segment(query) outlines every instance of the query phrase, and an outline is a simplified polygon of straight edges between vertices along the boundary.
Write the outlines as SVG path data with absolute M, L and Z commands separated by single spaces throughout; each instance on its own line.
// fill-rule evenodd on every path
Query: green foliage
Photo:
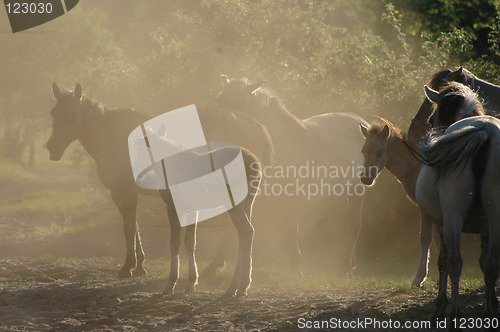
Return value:
M 13 160 L 26 163 L 26 149 L 30 145 L 42 150 L 50 131 L 49 109 L 55 104 L 49 88 L 54 80 L 63 88 L 73 89 L 77 82 L 82 84 L 84 93 L 111 107 L 132 107 L 152 115 L 190 104 L 213 105 L 220 89 L 220 73 L 235 77 L 247 76 L 252 81 L 267 80 L 266 86 L 279 94 L 288 109 L 302 118 L 326 112 L 354 112 L 371 121 L 374 115 L 384 116 L 405 130 L 424 97 L 422 88 L 431 74 L 441 68 L 462 65 L 480 77 L 500 84 L 500 29 L 497 0 L 388 0 L 378 1 L 356 0 L 260 0 L 201 0 L 144 1 L 128 0 L 113 1 L 85 0 L 67 15 L 32 30 L 16 34 L 0 34 L 0 71 L 2 75 L 0 86 L 0 158 L 13 154 Z M 389 225 L 398 233 L 402 224 L 400 218 L 414 220 L 413 229 L 418 228 L 416 212 L 402 203 L 406 199 L 397 182 L 380 182 L 373 190 L 384 206 Z M 48 200 L 39 196 L 25 197 L 19 202 L 18 211 L 27 207 L 27 201 L 35 205 L 34 211 L 51 208 L 61 214 L 65 207 L 58 202 L 58 193 L 47 194 Z M 380 230 L 380 205 L 366 204 L 365 229 Z M 0 174 L 19 180 L 29 174 L 1 164 Z M 418 230 L 400 237 L 394 248 L 406 248 L 408 240 L 416 243 Z M 369 232 L 372 243 L 393 241 L 394 233 L 385 231 L 377 238 Z M 68 154 L 78 163 L 84 164 L 81 149 Z M 68 194 L 66 205 L 74 206 L 80 194 Z M 58 232 L 57 227 L 48 225 L 46 232 Z

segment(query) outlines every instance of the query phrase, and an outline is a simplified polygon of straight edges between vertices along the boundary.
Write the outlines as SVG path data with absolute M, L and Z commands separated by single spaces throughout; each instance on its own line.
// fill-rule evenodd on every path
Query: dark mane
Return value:
M 275 93 L 268 89 L 262 88 L 255 92 L 256 99 L 260 107 L 267 108 L 274 112 L 278 112 L 285 113 L 288 117 L 292 118 L 294 122 L 295 122 L 305 129 L 307 129 L 301 120 L 293 114 L 286 109 L 280 97 L 275 94 Z
M 101 103 L 90 97 L 83 95 L 81 103 L 81 108 L 82 114 L 93 122 L 98 123 L 104 121 L 108 121 L 112 123 L 119 124 L 124 126 L 133 128 L 150 118 L 150 116 L 144 113 L 131 109 L 110 109 Z
M 442 98 L 438 105 L 434 107 L 437 114 L 437 120 L 440 126 L 444 126 L 447 127 L 453 123 L 457 111 L 461 105 L 465 103 L 464 107 L 472 108 L 474 115 L 484 115 L 484 111 L 481 99 L 469 87 L 457 82 L 451 81 L 442 86 L 438 93 Z
M 430 78 L 429 83 L 428 85 L 435 90 L 439 90 L 442 86 L 446 84 L 447 82 L 445 79 L 452 71 L 448 69 L 442 69 L 442 70 L 435 72 Z

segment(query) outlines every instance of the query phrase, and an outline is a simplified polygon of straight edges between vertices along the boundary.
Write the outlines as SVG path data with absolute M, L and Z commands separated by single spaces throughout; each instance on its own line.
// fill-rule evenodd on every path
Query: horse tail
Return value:
M 482 149 L 483 146 L 488 142 L 489 136 L 489 131 L 484 123 L 480 126 L 468 126 L 435 138 L 431 138 L 429 142 L 425 143 L 422 148 L 422 152 L 429 165 L 436 170 L 437 180 L 451 172 L 459 168 L 463 171 L 468 161 L 475 158 Z

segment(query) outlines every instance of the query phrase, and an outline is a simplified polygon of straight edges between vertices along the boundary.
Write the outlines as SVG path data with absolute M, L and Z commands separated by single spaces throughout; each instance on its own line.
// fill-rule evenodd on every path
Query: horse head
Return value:
M 452 124 L 461 119 L 472 116 L 484 115 L 484 111 L 482 103 L 477 94 L 464 84 L 452 81 L 443 86 L 439 91 L 433 89 L 426 86 L 424 88 L 427 99 L 433 104 L 433 111 L 429 121 L 433 128 L 439 128 L 446 129 Z
M 366 185 L 372 185 L 380 172 L 385 166 L 387 158 L 386 149 L 386 143 L 390 133 L 390 129 L 387 124 L 382 125 L 378 123 L 374 123 L 366 127 L 364 124 L 360 123 L 360 130 L 365 138 L 365 142 L 363 146 L 362 151 L 364 158 L 364 170 L 360 180 Z
M 52 133 L 46 145 L 50 153 L 50 159 L 55 161 L 60 160 L 65 150 L 69 145 L 72 142 L 80 137 L 81 129 L 81 113 L 82 89 L 79 83 L 77 84 L 74 91 L 61 92 L 56 83 L 53 83 L 52 88 L 52 92 L 57 102 L 50 112 L 52 119 Z
M 251 99 L 260 88 L 266 81 L 262 81 L 253 84 L 246 78 L 230 79 L 225 75 L 221 75 L 222 89 L 217 99 L 217 102 L 219 106 L 240 111 L 247 112 L 251 109 Z

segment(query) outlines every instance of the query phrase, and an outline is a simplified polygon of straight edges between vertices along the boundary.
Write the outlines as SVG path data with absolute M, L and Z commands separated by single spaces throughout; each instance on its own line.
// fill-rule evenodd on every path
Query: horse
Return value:
M 427 85 L 434 90 L 440 90 L 448 82 L 455 81 L 463 84 L 475 91 L 484 102 L 487 114 L 495 116 L 500 113 L 500 87 L 484 80 L 479 79 L 469 71 L 462 67 L 453 71 L 446 69 L 435 72 Z M 414 118 L 412 119 L 411 124 L 407 133 L 409 143 L 415 148 L 420 144 L 430 128 L 429 119 L 433 112 L 432 104 L 426 97 Z
M 416 199 L 422 214 L 439 226 L 440 244 L 440 252 L 438 261 L 439 275 L 439 288 L 436 304 L 436 308 L 431 317 L 435 319 L 444 316 L 447 304 L 447 279 L 450 274 L 452 287 L 452 303 L 450 318 L 460 317 L 459 282 L 462 265 L 460 250 L 460 238 L 461 232 L 481 234 L 481 254 L 479 262 L 484 275 L 486 287 L 486 316 L 498 318 L 498 300 L 495 293 L 495 284 L 499 273 L 500 239 L 500 197 L 497 189 L 500 178 L 498 167 L 500 160 L 500 120 L 490 116 L 478 116 L 468 117 L 464 114 L 473 113 L 472 108 L 476 108 L 475 113 L 482 113 L 482 106 L 475 94 L 463 85 L 461 91 L 453 93 L 453 98 L 447 98 L 426 86 L 427 99 L 439 105 L 434 113 L 444 109 L 454 109 L 456 114 L 461 114 L 466 116 L 448 127 L 444 133 L 431 133 L 421 149 L 426 161 L 418 177 L 416 189 Z M 467 113 L 462 110 L 469 107 Z
M 364 171 L 362 175 L 361 180 L 364 184 L 369 186 L 373 185 L 381 170 L 385 168 L 393 175 L 394 175 L 403 186 L 408 198 L 414 203 L 416 203 L 415 190 L 417 180 L 422 164 L 415 152 L 409 148 L 404 135 L 388 120 L 380 118 L 383 122 L 373 122 L 368 127 L 360 122 L 360 129 L 365 139 L 365 143 L 362 149 L 364 157 Z M 421 287 L 427 276 L 430 244 L 433 236 L 438 247 L 437 230 L 433 231 L 433 224 L 423 214 L 421 218 L 420 241 L 420 256 L 418 268 L 414 278 L 412 282 L 412 286 Z
M 129 109 L 109 109 L 83 94 L 81 85 L 77 84 L 74 90 L 62 92 L 55 82 L 52 86 L 52 91 L 57 103 L 51 111 L 52 121 L 52 133 L 47 143 L 51 161 L 56 161 L 61 159 L 65 150 L 71 142 L 78 140 L 96 163 L 98 176 L 102 184 L 109 190 L 114 203 L 122 215 L 126 244 L 126 259 L 118 274 L 119 278 L 144 275 L 146 271 L 143 265 L 145 258 L 136 218 L 138 194 L 158 194 L 148 190 L 142 190 L 136 186 L 132 173 L 127 142 L 128 136 L 132 130 L 148 119 L 148 115 Z M 273 145 L 265 128 L 248 116 L 228 109 L 199 109 L 200 122 L 205 126 L 205 135 L 212 140 L 227 141 L 244 146 L 262 159 L 264 164 L 273 161 Z M 218 255 L 211 265 L 214 269 L 219 266 L 223 265 L 228 242 L 226 234 L 219 248 Z M 192 231 L 186 233 L 186 248 L 192 252 L 193 241 L 189 241 Z
M 425 162 L 414 148 L 407 142 L 407 138 L 388 120 L 380 118 L 384 124 L 374 123 L 367 127 L 360 123 L 360 129 L 365 138 L 365 143 L 363 147 L 364 163 L 364 171 L 361 181 L 367 185 L 372 185 L 379 173 L 384 167 L 402 183 L 407 195 L 412 202 L 416 203 L 415 190 L 422 163 Z M 483 109 L 479 99 L 475 98 L 472 91 L 462 84 L 451 81 L 444 84 L 439 92 L 425 86 L 426 95 L 433 99 L 428 101 L 432 103 L 432 114 L 429 120 L 431 127 L 444 130 L 452 124 L 462 118 L 471 116 L 484 115 Z M 433 229 L 432 224 L 425 215 L 421 215 L 420 248 L 420 258 L 417 272 L 412 282 L 412 286 L 420 287 L 426 279 L 428 269 L 429 249 L 432 235 L 436 243 L 439 247 L 439 241 L 436 228 Z M 437 104 L 432 101 L 444 98 L 445 102 Z
M 145 132 L 147 137 L 148 144 L 162 150 L 175 151 L 174 155 L 157 163 L 153 172 L 164 174 L 167 168 L 176 175 L 172 176 L 183 181 L 192 180 L 191 175 L 199 176 L 207 174 L 207 166 L 214 171 L 222 169 L 229 194 L 232 190 L 231 200 L 235 200 L 235 187 L 230 187 L 227 172 L 225 165 L 239 155 L 240 150 L 245 170 L 248 193 L 241 202 L 230 201 L 235 206 L 228 210 L 233 223 L 237 229 L 239 241 L 239 252 L 235 270 L 231 284 L 226 293 L 227 296 L 242 296 L 247 295 L 247 290 L 251 282 L 252 258 L 252 248 L 254 229 L 251 223 L 252 207 L 260 184 L 261 172 L 259 160 L 247 150 L 234 145 L 224 145 L 214 148 L 217 142 L 209 142 L 210 150 L 191 149 L 186 151 L 181 147 L 182 142 L 177 142 L 168 138 L 166 128 L 163 123 L 155 133 L 151 128 L 146 128 Z M 178 211 L 175 207 L 172 192 L 168 189 L 160 190 L 160 194 L 167 207 L 167 212 L 170 223 L 171 263 L 168 284 L 162 293 L 171 295 L 179 278 L 179 262 L 180 232 L 181 224 L 179 220 Z M 194 291 L 197 282 L 198 274 L 195 256 L 197 219 L 193 224 L 186 226 L 190 244 L 188 254 L 189 264 L 187 293 Z M 186 170 L 186 165 L 191 165 L 189 169 Z M 192 200 L 192 196 L 186 199 Z M 169 176 L 169 181 L 173 181 Z
M 358 129 L 359 122 L 367 123 L 360 117 L 351 113 L 331 113 L 318 115 L 302 120 L 287 110 L 279 98 L 269 90 L 261 88 L 264 81 L 252 84 L 247 78 L 236 78 L 230 79 L 225 75 L 221 75 L 222 89 L 217 99 L 218 106 L 231 108 L 253 117 L 268 130 L 275 148 L 275 164 L 286 167 L 297 168 L 309 162 L 325 166 L 337 165 L 355 170 L 362 165 L 363 157 L 360 151 L 364 140 Z M 286 206 L 277 217 L 288 223 L 285 241 L 294 246 L 295 259 L 300 268 L 301 253 L 298 243 L 298 229 L 307 224 L 302 221 L 306 220 L 317 228 L 314 236 L 328 237 L 329 245 L 331 245 L 331 223 L 316 224 L 320 218 L 317 214 L 323 212 L 329 220 L 338 213 L 329 198 L 310 200 L 304 199 L 298 195 L 281 195 L 277 204 Z M 361 225 L 361 214 L 365 191 L 361 195 L 342 196 L 346 199 L 339 203 L 345 207 L 350 218 L 344 234 L 346 243 L 341 254 L 341 273 L 351 274 L 355 267 L 355 248 Z M 352 176 L 348 175 L 341 179 L 328 179 L 329 183 L 359 184 L 359 177 L 355 174 Z M 282 186 L 290 185 L 285 180 L 277 179 L 266 179 L 265 175 L 263 179 L 269 180 Z

